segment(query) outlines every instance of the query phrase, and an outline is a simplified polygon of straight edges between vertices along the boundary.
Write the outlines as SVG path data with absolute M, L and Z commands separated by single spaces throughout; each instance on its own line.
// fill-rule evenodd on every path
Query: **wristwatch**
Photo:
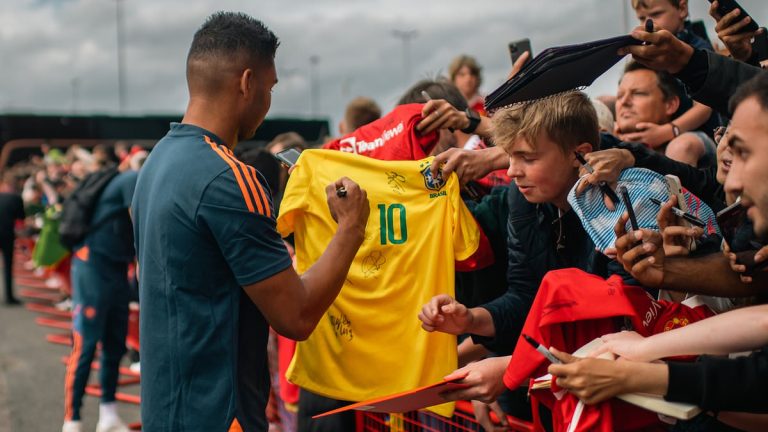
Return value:
M 680 128 L 675 124 L 671 122 L 670 123 L 671 127 L 672 126 L 673 135 L 675 138 L 679 136 L 681 132 L 680 133 Z
M 474 133 L 481 121 L 479 114 L 475 111 L 468 108 L 464 111 L 469 121 L 469 125 L 465 128 L 460 131 L 464 133 L 470 134 Z

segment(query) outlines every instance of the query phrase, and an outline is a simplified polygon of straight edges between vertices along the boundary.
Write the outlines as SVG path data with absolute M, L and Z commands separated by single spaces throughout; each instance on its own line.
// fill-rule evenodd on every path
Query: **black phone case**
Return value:
M 532 60 L 533 56 L 533 52 L 532 52 L 530 40 L 527 39 L 511 42 L 508 44 L 511 61 L 514 64 L 525 51 L 528 51 Z
M 716 219 L 724 239 L 729 246 L 731 246 L 736 229 L 743 223 L 745 214 L 744 208 L 739 203 L 735 203 L 717 213 Z
M 718 6 L 717 10 L 720 15 L 723 16 L 735 9 L 740 9 L 741 13 L 737 20 L 740 21 L 746 17 L 746 16 L 750 16 L 752 18 L 750 22 L 738 32 L 740 33 L 744 33 L 757 31 L 759 27 L 755 21 L 744 8 L 740 5 L 734 0 L 718 0 Z M 714 0 L 710 0 L 711 4 Z
M 746 268 L 743 275 L 747 276 L 751 276 L 757 271 L 764 269 L 768 264 L 768 260 L 759 263 L 755 263 L 754 257 L 758 251 L 756 250 L 749 250 L 745 251 L 736 253 L 737 260 L 736 258 L 737 263 L 745 266 Z

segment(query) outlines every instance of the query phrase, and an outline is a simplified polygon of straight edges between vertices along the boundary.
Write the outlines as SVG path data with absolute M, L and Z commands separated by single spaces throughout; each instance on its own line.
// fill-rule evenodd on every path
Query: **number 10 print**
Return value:
M 384 204 L 378 204 L 380 220 L 380 242 L 382 245 L 386 245 L 388 240 L 389 244 L 397 245 L 405 243 L 407 239 L 406 208 L 401 204 L 394 204 L 387 206 Z M 399 238 L 396 238 L 394 230 L 394 216 L 395 210 L 398 210 L 399 216 Z

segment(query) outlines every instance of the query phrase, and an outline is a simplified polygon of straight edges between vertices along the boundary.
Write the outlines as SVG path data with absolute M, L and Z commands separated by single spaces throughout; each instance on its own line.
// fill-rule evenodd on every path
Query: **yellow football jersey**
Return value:
M 289 380 L 315 393 L 336 399 L 359 401 L 390 394 L 437 382 L 457 367 L 457 348 L 455 336 L 437 332 L 429 333 L 422 329 L 418 314 L 424 304 L 437 294 L 454 295 L 454 261 L 466 260 L 477 250 L 480 236 L 477 224 L 461 199 L 458 179 L 454 173 L 445 181 L 431 175 L 429 169 L 432 158 L 415 161 L 386 161 L 330 150 L 307 150 L 302 153 L 290 177 L 280 208 L 276 229 L 284 236 L 294 232 L 298 272 L 303 273 L 321 256 L 336 231 L 337 225 L 331 216 L 326 200 L 325 187 L 345 175 L 366 190 L 371 209 L 364 241 L 353 262 L 341 292 L 309 338 L 298 343 L 296 354 L 287 374 Z M 451 415 L 452 404 L 433 410 L 444 415 Z

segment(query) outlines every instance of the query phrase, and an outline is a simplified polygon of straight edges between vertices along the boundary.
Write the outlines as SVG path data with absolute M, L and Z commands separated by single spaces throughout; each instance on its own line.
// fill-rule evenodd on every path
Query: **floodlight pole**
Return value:
M 72 95 L 72 114 L 77 114 L 78 110 L 79 93 L 80 85 L 80 77 L 74 77 L 71 79 Z
M 320 60 L 320 57 L 316 55 L 313 55 L 309 57 L 310 67 L 310 113 L 312 117 L 316 116 L 319 111 L 318 107 L 319 99 L 318 88 L 316 76 L 316 68 Z
M 403 46 L 403 59 L 404 77 L 405 83 L 410 84 L 411 78 L 410 49 L 410 41 L 418 35 L 418 30 L 396 30 L 392 30 L 392 35 L 397 38 L 402 40 Z
M 118 92 L 119 113 L 124 115 L 126 103 L 125 80 L 125 64 L 124 41 L 123 16 L 122 10 L 123 0 L 116 0 L 116 31 L 117 53 Z

